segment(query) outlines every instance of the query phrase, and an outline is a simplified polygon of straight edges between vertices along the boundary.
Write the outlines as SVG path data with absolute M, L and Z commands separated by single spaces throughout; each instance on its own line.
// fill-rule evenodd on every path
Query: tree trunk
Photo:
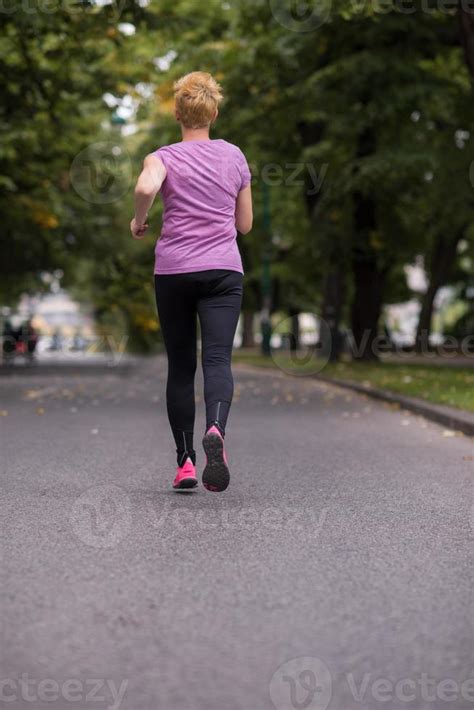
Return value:
M 322 317 L 322 328 L 320 332 L 320 341 L 323 356 L 328 358 L 330 362 L 337 362 L 340 358 L 342 347 L 342 339 L 340 333 L 340 323 L 343 305 L 345 301 L 345 280 L 340 263 L 334 261 L 332 266 L 326 275 L 323 292 Z
M 290 317 L 291 321 L 290 344 L 289 342 L 291 352 L 294 353 L 298 351 L 300 347 L 300 337 L 299 314 L 299 310 L 291 306 L 288 309 L 288 313 Z
M 251 348 L 255 345 L 253 328 L 254 318 L 254 313 L 251 311 L 243 311 L 242 332 L 242 348 Z
M 352 267 L 354 283 L 354 293 L 351 314 L 351 319 L 353 342 L 352 346 L 353 350 L 352 355 L 355 360 L 379 360 L 374 341 L 378 334 L 378 325 L 382 309 L 384 290 L 388 268 L 380 268 L 378 254 L 371 242 L 372 235 L 376 228 L 376 205 L 372 196 L 356 190 L 353 195 L 354 213 L 354 244 L 352 252 Z M 376 151 L 376 134 L 370 126 L 359 134 L 356 157 L 363 158 L 373 155 Z M 367 104 L 367 97 L 362 97 L 363 104 Z
M 449 239 L 440 234 L 431 258 L 429 270 L 429 286 L 423 297 L 421 310 L 416 335 L 415 348 L 418 353 L 424 352 L 428 349 L 434 303 L 437 294 L 439 290 L 448 280 L 456 259 L 457 247 L 464 234 L 464 226 Z
M 474 82 L 474 8 L 470 9 L 470 5 L 466 6 L 465 0 L 460 0 L 459 7 L 459 17 L 462 41 L 464 48 L 467 65 L 473 82 Z
M 378 263 L 378 254 L 370 243 L 371 235 L 376 225 L 376 207 L 372 198 L 357 191 L 354 195 L 354 246 L 352 254 L 352 266 L 354 285 L 354 292 L 351 313 L 351 319 L 353 342 L 353 350 L 352 355 L 355 360 L 378 360 L 378 354 L 374 342 L 378 334 L 378 326 L 382 308 L 385 283 L 388 269 L 381 269 Z
M 342 257 L 341 250 L 333 246 L 326 250 L 325 259 L 327 270 L 323 287 L 323 300 L 321 313 L 322 323 L 320 334 L 320 344 L 323 356 L 328 357 L 331 362 L 338 361 L 342 348 L 342 339 L 340 335 L 340 323 L 346 295 L 345 282 L 341 264 Z M 307 146 L 316 144 L 321 141 L 324 135 L 325 125 L 322 121 L 314 124 L 299 123 L 299 130 L 303 145 Z M 316 231 L 318 227 L 315 217 L 316 210 L 322 194 L 321 190 L 315 192 L 309 189 L 312 185 L 305 185 L 305 196 L 309 217 Z
M 355 289 L 351 313 L 353 344 L 352 356 L 354 360 L 371 361 L 379 360 L 379 356 L 374 342 L 378 335 L 378 326 L 382 309 L 384 288 L 386 280 L 387 270 L 379 270 L 377 263 L 376 255 L 354 253 L 352 265 Z
M 415 343 L 415 351 L 420 354 L 427 352 L 429 345 L 429 338 L 431 331 L 431 325 L 435 298 L 439 288 L 440 287 L 433 282 L 431 282 L 422 300 L 422 305 L 418 322 Z

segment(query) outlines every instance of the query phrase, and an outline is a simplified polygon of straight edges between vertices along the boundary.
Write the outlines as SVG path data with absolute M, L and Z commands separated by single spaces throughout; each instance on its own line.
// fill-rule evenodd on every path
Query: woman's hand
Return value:
M 130 224 L 130 228 L 133 239 L 142 239 L 148 229 L 149 224 L 138 224 L 135 217 L 133 218 Z

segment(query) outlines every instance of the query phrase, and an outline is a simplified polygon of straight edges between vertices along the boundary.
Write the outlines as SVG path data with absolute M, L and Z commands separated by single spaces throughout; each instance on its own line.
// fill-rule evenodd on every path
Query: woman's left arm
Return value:
M 130 226 L 132 236 L 136 239 L 142 239 L 148 228 L 146 221 L 149 210 L 166 177 L 166 169 L 162 161 L 156 155 L 150 154 L 145 157 L 142 171 L 137 181 L 135 189 L 135 216 L 132 220 Z

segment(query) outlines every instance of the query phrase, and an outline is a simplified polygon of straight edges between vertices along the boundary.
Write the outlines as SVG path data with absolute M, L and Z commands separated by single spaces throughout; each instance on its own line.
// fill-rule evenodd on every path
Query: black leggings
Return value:
M 168 358 L 167 403 L 168 416 L 176 444 L 178 464 L 182 464 L 188 454 L 195 463 L 193 440 L 195 413 L 194 381 L 197 362 L 197 327 L 196 316 L 199 315 L 202 345 L 202 363 L 204 379 L 204 395 L 206 407 L 206 430 L 214 423 L 224 435 L 233 394 L 233 381 L 231 369 L 232 346 L 241 307 L 243 288 L 243 275 L 236 271 L 218 269 L 179 274 L 155 275 L 155 290 L 158 313 Z

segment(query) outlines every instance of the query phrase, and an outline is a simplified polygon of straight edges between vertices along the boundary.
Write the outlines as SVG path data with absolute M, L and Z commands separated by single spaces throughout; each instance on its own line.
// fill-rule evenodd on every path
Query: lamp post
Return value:
M 269 357 L 271 353 L 271 321 L 270 317 L 271 309 L 271 278 L 270 269 L 272 244 L 271 227 L 270 196 L 269 187 L 264 181 L 262 187 L 263 209 L 263 220 L 264 242 L 262 253 L 262 301 L 261 322 L 262 344 L 262 354 Z

